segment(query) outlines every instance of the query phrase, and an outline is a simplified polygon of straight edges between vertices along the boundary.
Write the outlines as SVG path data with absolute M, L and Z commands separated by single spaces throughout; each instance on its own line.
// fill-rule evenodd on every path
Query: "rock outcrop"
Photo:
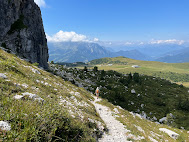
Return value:
M 10 50 L 18 55 L 27 59 L 31 62 L 33 63 L 37 62 L 40 66 L 44 68 L 48 68 L 48 63 L 47 65 L 49 55 L 48 54 L 47 40 L 45 34 L 42 21 L 40 8 L 38 7 L 34 1 L 35 0 L 1 0 L 0 5 L 0 46 L 1 46 Z

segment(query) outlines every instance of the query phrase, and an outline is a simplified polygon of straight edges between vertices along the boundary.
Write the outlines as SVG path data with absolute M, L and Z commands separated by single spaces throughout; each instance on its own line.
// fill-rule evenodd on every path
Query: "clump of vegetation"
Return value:
M 6 43 L 3 42 L 1 45 L 2 46 L 0 47 L 7 48 Z
M 54 64 L 63 65 L 69 67 L 73 67 L 80 66 L 85 67 L 83 66 L 88 66 L 88 64 L 81 62 L 70 63 L 62 62 L 58 62 Z M 52 61 L 51 60 L 51 62 L 52 62 Z M 54 62 L 54 61 L 53 60 L 53 62 Z
M 127 62 L 123 62 L 119 60 L 110 60 L 110 58 L 100 58 L 102 59 L 97 59 L 90 61 L 91 66 L 92 65 L 101 64 L 115 64 L 124 65 L 125 64 L 126 66 Z M 125 57 L 121 57 L 123 56 L 119 57 L 120 58 L 127 58 Z
M 1 45 L 1 47 L 2 47 L 9 53 L 12 51 L 8 48 L 7 47 L 6 43 L 3 42 Z
M 39 63 L 36 62 L 31 65 L 33 65 L 37 67 L 39 67 Z
M 96 65 L 93 70 L 95 72 L 97 72 L 98 71 L 98 67 Z
M 24 15 L 20 15 L 19 19 L 12 24 L 10 30 L 9 29 L 8 34 L 11 34 L 15 32 L 16 31 L 22 30 L 23 29 L 28 27 L 23 23 L 24 17 Z
M 54 61 L 51 61 L 51 64 L 54 64 Z

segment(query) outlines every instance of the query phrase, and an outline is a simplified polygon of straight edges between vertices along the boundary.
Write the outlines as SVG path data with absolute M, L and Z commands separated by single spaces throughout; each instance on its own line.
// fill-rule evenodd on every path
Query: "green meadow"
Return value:
M 136 72 L 141 74 L 159 77 L 170 80 L 170 81 L 175 82 L 179 84 L 183 84 L 184 86 L 189 87 L 189 63 L 166 63 L 151 61 L 147 61 L 135 60 L 123 57 L 116 57 L 114 58 L 106 58 L 98 59 L 91 61 L 89 65 L 93 67 L 93 66 L 97 66 L 99 70 L 114 70 L 124 74 L 129 73 L 134 73 Z M 131 67 L 134 65 L 138 65 L 139 67 L 140 68 L 135 68 Z

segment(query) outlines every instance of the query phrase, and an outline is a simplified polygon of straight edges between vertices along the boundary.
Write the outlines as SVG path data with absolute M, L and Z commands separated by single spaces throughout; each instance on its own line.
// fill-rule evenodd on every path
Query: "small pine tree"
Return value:
M 85 73 L 86 72 L 88 71 L 88 70 L 86 66 L 84 68 Z
M 93 70 L 95 72 L 99 71 L 98 70 L 98 67 L 95 66 Z
M 102 77 L 103 76 L 105 76 L 105 71 L 103 69 L 101 72 Z
M 3 44 L 2 42 L 1 47 L 7 48 L 6 44 L 4 42 Z
M 132 80 L 132 75 L 131 72 L 128 76 L 128 81 L 127 79 L 128 85 Z
M 140 80 L 139 75 L 138 73 L 134 73 L 133 76 L 133 80 L 137 83 L 139 83 Z

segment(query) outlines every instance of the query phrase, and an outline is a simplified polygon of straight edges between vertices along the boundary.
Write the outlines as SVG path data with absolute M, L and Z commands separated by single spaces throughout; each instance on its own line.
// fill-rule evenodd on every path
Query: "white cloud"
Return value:
M 93 40 L 94 42 L 98 42 L 100 40 L 98 38 L 94 38 Z
M 140 42 L 139 45 L 143 45 L 144 43 L 145 42 Z
M 71 31 L 72 32 L 68 32 L 60 30 L 60 31 L 55 34 L 51 36 L 50 37 L 47 33 L 46 35 L 48 42 L 57 42 L 55 43 L 62 42 L 99 42 L 99 39 L 98 38 L 90 39 L 85 35 L 80 34 L 76 34 L 78 33 Z
M 128 42 L 126 42 L 125 45 L 132 45 L 134 43 Z
M 186 42 L 183 40 L 170 39 L 168 40 L 153 40 L 149 43 L 152 44 L 176 44 L 181 45 Z
M 36 4 L 40 7 L 45 7 L 46 5 L 45 0 L 34 0 Z

